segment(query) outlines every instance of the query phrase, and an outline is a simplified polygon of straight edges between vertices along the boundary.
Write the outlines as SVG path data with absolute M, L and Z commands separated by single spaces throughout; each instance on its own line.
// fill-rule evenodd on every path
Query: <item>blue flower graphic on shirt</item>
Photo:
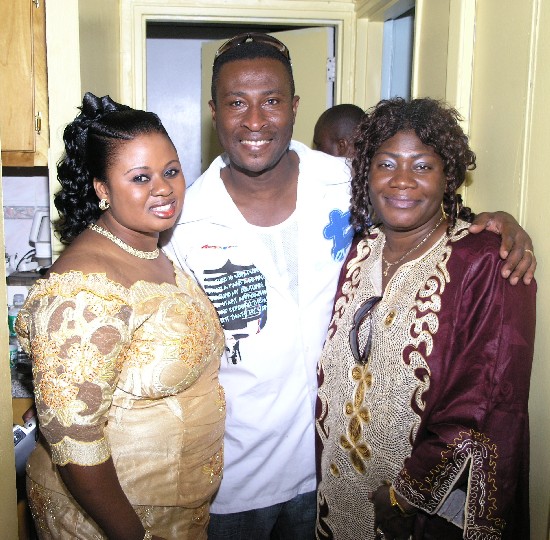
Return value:
M 329 222 L 323 230 L 323 236 L 328 240 L 332 239 L 333 243 L 331 253 L 334 260 L 339 261 L 343 261 L 353 238 L 354 231 L 350 225 L 350 211 L 344 212 L 338 209 L 335 209 L 329 212 Z

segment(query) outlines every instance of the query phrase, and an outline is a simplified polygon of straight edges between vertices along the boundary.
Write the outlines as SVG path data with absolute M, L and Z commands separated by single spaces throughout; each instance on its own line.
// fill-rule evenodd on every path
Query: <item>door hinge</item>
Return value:
M 41 7 L 40 6 L 40 0 L 32 0 L 32 2 L 35 6 L 37 8 Z
M 42 127 L 42 115 L 40 111 L 38 111 L 35 116 L 35 130 L 38 135 L 40 135 Z
M 327 77 L 327 82 L 335 82 L 336 68 L 336 61 L 335 57 L 330 57 L 328 58 L 327 59 L 326 67 Z

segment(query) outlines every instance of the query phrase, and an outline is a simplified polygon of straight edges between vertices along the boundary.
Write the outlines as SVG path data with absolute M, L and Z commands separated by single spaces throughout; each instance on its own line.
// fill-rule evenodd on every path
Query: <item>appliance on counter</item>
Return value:
M 37 263 L 37 267 L 47 267 L 51 266 L 52 262 L 51 233 L 49 214 L 48 210 L 36 210 L 34 216 L 29 237 L 29 243 L 35 247 L 35 253 L 33 259 Z
M 29 237 L 29 245 L 33 248 L 20 257 L 17 253 L 10 256 L 6 253 L 6 273 L 8 276 L 8 285 L 27 285 L 31 284 L 39 277 L 45 273 L 52 263 L 51 231 L 50 226 L 49 213 L 47 209 L 37 209 L 34 214 Z

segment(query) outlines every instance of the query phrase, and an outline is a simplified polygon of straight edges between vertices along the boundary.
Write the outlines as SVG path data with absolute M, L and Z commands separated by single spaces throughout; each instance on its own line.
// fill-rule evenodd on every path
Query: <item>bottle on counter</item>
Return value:
M 20 360 L 19 356 L 22 352 L 19 345 L 15 330 L 15 322 L 18 314 L 24 303 L 24 295 L 19 293 L 13 295 L 13 305 L 8 310 L 9 343 L 9 353 L 10 369 L 14 369 Z
M 10 369 L 13 369 L 17 365 L 18 359 L 19 346 L 18 341 L 16 336 L 11 336 L 10 334 L 9 339 L 9 357 Z
M 13 304 L 8 310 L 8 321 L 9 331 L 10 337 L 16 337 L 15 326 L 15 322 L 18 314 L 24 303 L 25 298 L 23 294 L 19 293 L 13 295 Z

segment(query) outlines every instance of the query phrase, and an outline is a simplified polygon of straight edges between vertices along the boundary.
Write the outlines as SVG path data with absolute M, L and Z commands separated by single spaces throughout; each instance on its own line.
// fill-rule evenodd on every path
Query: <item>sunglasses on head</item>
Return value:
M 221 56 L 228 51 L 245 43 L 250 42 L 255 42 L 265 44 L 273 47 L 276 49 L 290 62 L 290 56 L 289 51 L 285 44 L 270 35 L 261 33 L 250 32 L 237 35 L 230 39 L 220 46 L 215 55 L 214 62 Z
M 352 354 L 355 360 L 363 365 L 367 364 L 372 344 L 372 312 L 375 307 L 382 298 L 381 296 L 375 296 L 366 300 L 357 310 L 354 316 L 352 326 L 349 333 L 349 342 Z M 363 351 L 360 354 L 359 339 L 359 332 L 361 326 L 367 317 L 370 319 L 369 331 Z

